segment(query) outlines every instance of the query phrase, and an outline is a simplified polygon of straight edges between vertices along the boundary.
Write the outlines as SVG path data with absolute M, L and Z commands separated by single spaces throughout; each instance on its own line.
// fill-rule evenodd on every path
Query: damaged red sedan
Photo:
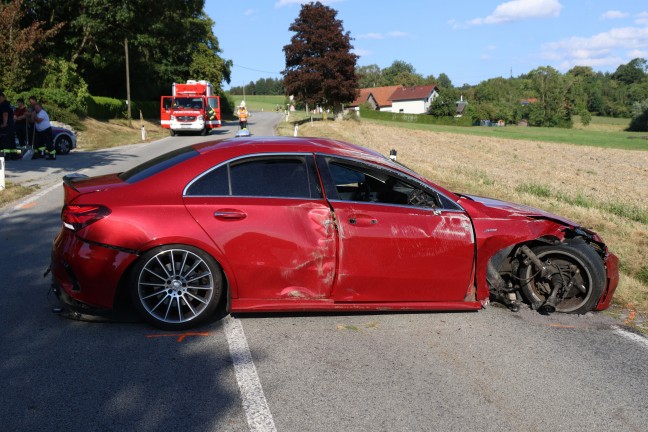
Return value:
M 80 313 L 100 313 L 116 308 L 125 297 L 150 324 L 167 329 L 184 329 L 206 320 L 221 306 L 232 312 L 287 311 L 435 310 L 478 310 L 494 299 L 516 311 L 523 303 L 541 312 L 583 313 L 607 308 L 618 282 L 618 261 L 596 233 L 548 212 L 496 200 L 453 193 L 372 150 L 330 139 L 273 137 L 214 141 L 178 149 L 121 173 L 96 177 L 73 175 L 64 177 L 65 200 L 61 215 L 63 225 L 53 245 L 51 266 L 54 288 L 62 301 Z

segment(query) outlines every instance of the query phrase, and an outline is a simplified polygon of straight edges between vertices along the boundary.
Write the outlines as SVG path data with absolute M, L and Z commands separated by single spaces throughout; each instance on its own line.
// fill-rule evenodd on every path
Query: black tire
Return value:
M 206 136 L 208 131 L 206 127 L 200 131 L 200 136 Z
M 169 132 L 170 136 L 172 136 L 172 137 L 176 135 L 176 132 L 174 130 L 170 129 Z
M 222 293 L 223 279 L 221 268 L 213 258 L 202 250 L 186 245 L 166 245 L 149 251 L 141 256 L 130 275 L 130 294 L 134 307 L 144 319 L 156 327 L 167 330 L 183 330 L 197 325 L 212 315 L 217 307 Z
M 543 263 L 555 265 L 560 268 L 566 285 L 572 284 L 562 301 L 557 304 L 555 312 L 582 314 L 594 309 L 605 288 L 606 276 L 605 268 L 602 260 L 593 248 L 582 241 L 569 241 L 558 245 L 542 246 L 532 248 L 533 251 Z M 527 300 L 532 306 L 536 307 L 544 303 L 551 291 L 548 281 L 540 275 L 532 263 L 520 266 L 519 275 L 521 282 L 521 290 Z M 573 271 L 576 268 L 578 272 Z
M 72 141 L 70 137 L 66 135 L 59 135 L 55 141 L 55 145 L 57 154 L 66 155 L 71 151 L 72 147 Z

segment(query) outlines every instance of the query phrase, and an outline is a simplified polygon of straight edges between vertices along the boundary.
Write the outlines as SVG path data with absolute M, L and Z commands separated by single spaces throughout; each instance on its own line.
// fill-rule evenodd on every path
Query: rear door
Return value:
M 221 126 L 220 98 L 217 96 L 211 96 L 207 98 L 208 105 L 207 112 L 207 122 L 210 128 L 216 128 Z
M 466 213 L 451 200 L 411 178 L 379 166 L 341 158 L 318 156 L 318 164 L 323 175 L 327 195 L 334 211 L 339 231 L 339 266 L 333 298 L 341 302 L 433 301 L 463 301 L 471 283 L 475 245 L 472 224 Z
M 185 190 L 184 199 L 186 207 L 222 252 L 222 256 L 231 272 L 234 298 L 270 299 L 321 299 L 330 297 L 335 273 L 335 253 L 337 245 L 332 214 L 321 192 L 312 155 L 265 155 L 241 158 L 214 168 L 191 183 Z
M 161 126 L 165 128 L 170 128 L 170 124 L 171 110 L 173 97 L 169 96 L 162 96 L 160 103 L 160 112 Z

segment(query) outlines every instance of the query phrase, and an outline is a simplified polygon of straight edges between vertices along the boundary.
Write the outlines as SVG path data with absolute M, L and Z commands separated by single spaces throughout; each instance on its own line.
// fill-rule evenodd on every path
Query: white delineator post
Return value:
M 3 155 L 1 158 L 0 156 L 0 190 L 4 190 L 5 188 L 5 159 Z

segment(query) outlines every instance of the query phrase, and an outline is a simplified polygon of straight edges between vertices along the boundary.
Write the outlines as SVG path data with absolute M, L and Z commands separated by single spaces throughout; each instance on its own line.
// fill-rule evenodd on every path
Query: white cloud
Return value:
M 508 2 L 498 5 L 492 14 L 484 18 L 477 18 L 470 20 L 467 24 L 471 26 L 486 24 L 499 24 L 535 18 L 541 18 L 558 17 L 563 7 L 558 0 L 513 0 Z
M 363 34 L 356 37 L 356 39 L 375 39 L 375 40 L 379 39 L 383 39 L 384 37 L 382 34 L 378 33 L 365 33 L 367 34 Z
M 635 23 L 639 25 L 648 25 L 648 12 L 640 12 L 636 17 Z
M 617 28 L 589 37 L 573 37 L 543 45 L 541 55 L 545 59 L 558 64 L 565 70 L 577 65 L 584 66 L 602 66 L 617 65 L 628 61 L 623 59 L 630 59 L 635 58 L 637 53 L 645 53 L 648 48 L 648 27 L 643 28 L 635 27 L 626 27 L 624 28 Z
M 364 57 L 369 56 L 373 53 L 371 51 L 362 49 L 355 48 L 351 50 L 352 52 L 361 57 Z
M 406 32 L 398 31 L 392 31 L 386 34 L 389 36 L 395 38 L 399 38 L 406 37 L 410 36 L 410 34 Z
M 355 37 L 357 39 L 367 39 L 380 40 L 386 38 L 384 37 L 397 38 L 410 37 L 411 35 L 409 33 L 400 31 L 391 31 L 385 34 L 373 32 L 369 33 L 362 34 Z
M 253 9 L 247 9 L 244 11 L 244 15 L 247 16 L 253 15 L 255 12 L 255 10 Z
M 619 11 L 614 10 L 610 10 L 601 15 L 601 19 L 618 19 L 627 18 L 630 14 Z

